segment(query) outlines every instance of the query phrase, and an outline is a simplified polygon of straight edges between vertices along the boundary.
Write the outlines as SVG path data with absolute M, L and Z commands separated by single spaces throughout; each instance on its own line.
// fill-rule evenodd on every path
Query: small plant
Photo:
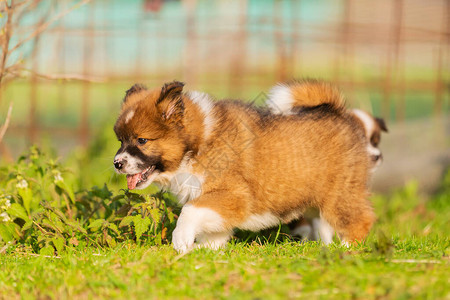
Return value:
M 20 157 L 15 165 L 0 170 L 0 245 L 6 243 L 26 246 L 43 255 L 53 255 L 63 252 L 67 247 L 82 248 L 86 246 L 115 246 L 119 241 L 132 240 L 138 243 L 145 241 L 152 244 L 168 243 L 168 237 L 174 229 L 176 215 L 171 207 L 167 207 L 165 195 L 161 193 L 149 196 L 132 193 L 127 190 L 122 190 L 116 195 L 105 185 L 101 188 L 95 186 L 87 190 L 75 191 L 73 187 L 75 180 L 69 170 L 64 168 L 57 160 L 50 158 L 36 147 L 32 147 L 26 155 Z

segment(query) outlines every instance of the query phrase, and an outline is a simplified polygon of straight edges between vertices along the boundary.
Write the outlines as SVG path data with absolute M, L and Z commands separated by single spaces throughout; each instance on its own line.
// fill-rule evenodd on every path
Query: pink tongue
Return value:
M 134 190 L 138 182 L 141 178 L 141 174 L 139 173 L 137 174 L 131 175 L 127 175 L 127 181 L 128 189 L 132 190 L 133 188 Z

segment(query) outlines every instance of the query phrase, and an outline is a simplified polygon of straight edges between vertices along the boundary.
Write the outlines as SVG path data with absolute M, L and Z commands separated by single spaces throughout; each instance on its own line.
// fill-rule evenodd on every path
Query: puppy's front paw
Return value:
M 193 249 L 194 246 L 195 236 L 194 232 L 182 226 L 177 226 L 173 232 L 172 236 L 172 240 L 173 246 L 176 251 L 180 253 L 186 253 Z

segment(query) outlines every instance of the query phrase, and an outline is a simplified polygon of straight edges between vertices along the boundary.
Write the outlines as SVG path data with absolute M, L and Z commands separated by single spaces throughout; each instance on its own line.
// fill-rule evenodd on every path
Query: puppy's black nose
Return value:
M 119 170 L 121 170 L 123 168 L 124 164 L 124 162 L 122 161 L 115 160 L 114 163 L 115 168 Z
M 378 155 L 374 155 L 373 158 L 374 161 L 378 161 L 378 160 L 382 159 L 382 155 L 380 154 Z

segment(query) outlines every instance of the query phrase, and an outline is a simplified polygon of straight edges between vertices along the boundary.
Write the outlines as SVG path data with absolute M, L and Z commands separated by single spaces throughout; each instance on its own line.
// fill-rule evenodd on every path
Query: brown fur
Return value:
M 284 85 L 290 88 L 292 96 L 295 102 L 293 104 L 294 109 L 298 109 L 310 107 L 316 107 L 322 105 L 327 104 L 336 108 L 343 109 L 345 108 L 345 102 L 343 97 L 339 90 L 334 86 L 326 82 L 316 80 L 308 79 L 309 80 L 293 81 Z
M 223 230 L 228 231 L 237 228 L 251 216 L 269 213 L 286 222 L 301 215 L 309 207 L 317 207 L 328 222 L 347 241 L 361 240 L 365 238 L 374 220 L 371 204 L 367 200 L 367 184 L 370 168 L 363 131 L 359 125 L 342 107 L 342 100 L 337 101 L 334 88 L 319 83 L 314 93 L 305 92 L 299 87 L 296 91 L 302 97 L 327 97 L 332 100 L 329 106 L 313 108 L 298 115 L 285 116 L 272 114 L 238 102 L 226 101 L 215 101 L 211 114 L 215 122 L 211 134 L 205 139 L 204 115 L 197 105 L 180 89 L 175 93 L 164 94 L 167 84 L 161 90 L 151 92 L 140 90 L 133 94 L 125 101 L 115 127 L 116 133 L 119 139 L 139 148 L 146 155 L 160 157 L 166 173 L 175 172 L 186 154 L 190 153 L 191 173 L 204 175 L 201 196 L 188 202 L 194 206 L 212 209 L 223 218 Z M 140 137 L 154 140 L 142 146 L 137 145 L 135 140 Z M 126 116 L 133 109 L 134 117 L 126 123 Z

